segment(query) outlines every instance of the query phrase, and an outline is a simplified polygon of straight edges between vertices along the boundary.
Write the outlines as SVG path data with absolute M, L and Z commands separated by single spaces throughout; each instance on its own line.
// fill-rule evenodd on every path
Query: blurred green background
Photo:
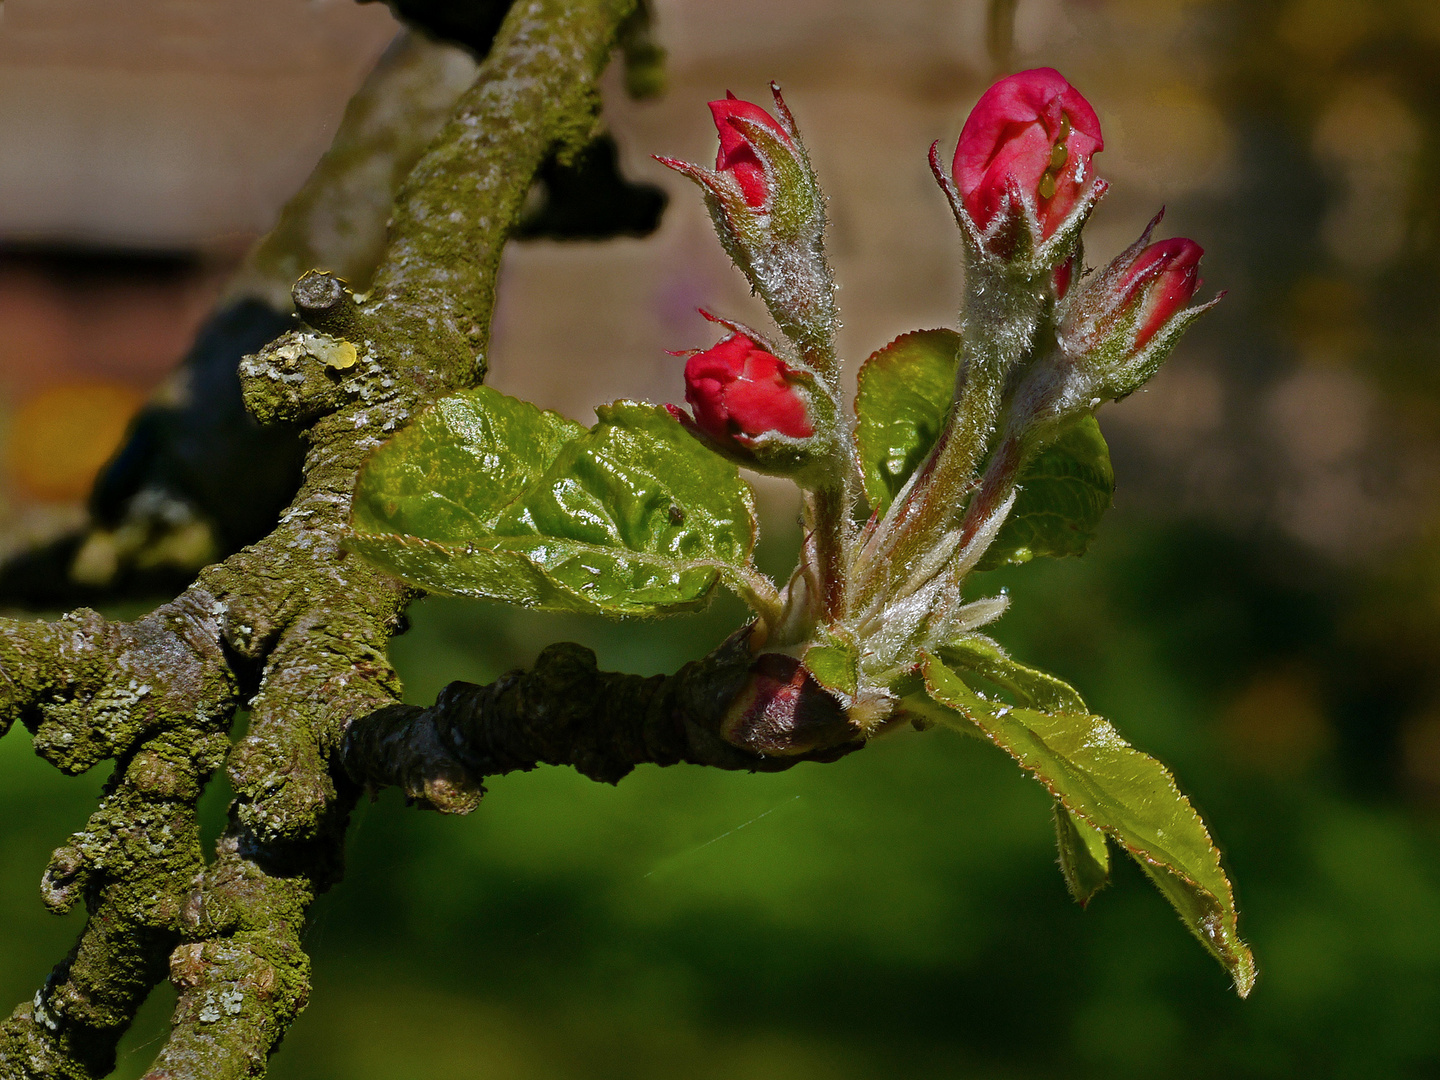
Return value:
M 951 138 L 995 69 L 1056 64 L 1097 104 L 1110 146 L 1098 162 L 1117 187 L 1094 222 L 1091 261 L 1107 260 L 1166 201 L 1167 225 L 1206 246 L 1205 277 L 1230 296 L 1184 343 L 1152 391 L 1100 413 L 1116 459 L 1118 501 L 1091 555 L 986 575 L 1014 601 L 995 634 L 1022 659 L 1062 675 L 1134 742 L 1170 765 L 1221 843 L 1262 974 L 1246 1002 L 1131 864 L 1083 912 L 1069 900 L 1056 865 L 1047 796 L 998 751 L 942 732 L 895 734 L 838 763 L 769 777 L 643 768 L 612 789 L 554 768 L 497 779 L 476 815 L 454 820 L 405 808 L 392 791 L 356 812 L 345 882 L 317 904 L 307 939 L 315 964 L 313 1000 L 271 1067 L 279 1080 L 472 1078 L 1247 1077 L 1400 1078 L 1440 1076 L 1440 541 L 1435 532 L 1440 420 L 1440 5 L 1428 0 L 1018 0 L 1008 59 L 986 53 L 986 3 L 675 3 L 657 5 L 673 65 L 669 98 L 647 108 L 606 99 L 632 170 L 650 152 L 710 153 L 703 101 L 730 85 L 743 94 L 781 77 L 829 187 L 851 360 L 905 329 L 954 320 L 954 241 L 922 160 L 930 138 Z M 532 245 L 507 255 L 494 384 L 570 412 L 621 393 L 674 398 L 679 378 L 657 349 L 702 344 L 697 301 L 752 318 L 688 191 L 674 187 L 671 217 L 656 239 L 590 246 Z M 562 638 L 584 642 L 617 670 L 668 672 L 721 639 L 741 616 L 731 601 L 692 618 L 619 625 L 427 599 L 392 649 L 412 701 L 425 702 L 449 679 L 488 680 Z M 103 777 L 67 780 L 33 757 L 22 732 L 0 743 L 0 1002 L 28 998 L 73 939 L 79 920 L 45 915 L 36 885 L 49 852 L 85 820 Z M 173 996 L 159 993 L 122 1047 L 121 1077 L 139 1076 L 158 1045 Z M 779 573 L 794 557 L 793 503 L 766 486 L 767 566 Z M 206 796 L 209 836 L 219 831 L 227 793 L 220 783 Z

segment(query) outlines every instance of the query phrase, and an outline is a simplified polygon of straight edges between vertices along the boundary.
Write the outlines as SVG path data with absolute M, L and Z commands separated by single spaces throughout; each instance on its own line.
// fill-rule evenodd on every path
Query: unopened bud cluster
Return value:
M 694 435 L 750 469 L 793 477 L 806 491 L 806 538 L 800 567 L 754 636 L 755 647 L 804 658 L 823 641 L 827 657 L 855 654 L 853 677 L 821 679 L 827 690 L 868 733 L 888 721 L 895 686 L 915 669 L 917 655 L 998 616 L 1004 597 L 966 601 L 961 587 L 1010 514 L 1024 467 L 1069 423 L 1138 388 L 1156 369 L 1186 327 L 1209 306 L 1187 307 L 1199 286 L 1200 247 L 1188 238 L 1150 242 L 1158 215 L 1137 242 L 1098 273 L 1085 268 L 1081 231 L 1107 187 L 1093 165 L 1105 144 L 1094 108 L 1057 72 L 1046 67 L 1009 76 L 986 90 L 967 120 L 947 169 L 936 143 L 929 159 L 961 232 L 965 274 L 954 396 L 934 448 L 884 512 L 866 512 L 855 479 L 861 469 L 849 411 L 840 401 L 833 277 L 823 251 L 824 201 L 793 118 L 773 83 L 774 113 L 731 95 L 709 104 L 720 142 L 714 168 L 660 158 L 701 186 L 721 242 L 766 304 L 783 337 L 772 343 L 755 330 L 710 316 L 730 331 L 716 345 L 685 355 L 685 396 L 692 413 L 670 408 Z M 756 694 L 801 702 L 803 678 L 762 681 L 757 667 Z

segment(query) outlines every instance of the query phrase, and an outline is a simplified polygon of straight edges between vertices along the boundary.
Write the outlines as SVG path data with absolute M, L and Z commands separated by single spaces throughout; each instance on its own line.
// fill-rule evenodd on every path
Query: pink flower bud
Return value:
M 796 439 L 810 438 L 814 433 L 805 402 L 794 385 L 794 373 L 777 357 L 757 346 L 748 336 L 734 332 L 709 349 L 690 356 L 685 367 L 686 399 L 694 411 L 693 426 L 719 445 L 752 449 L 755 437 L 773 433 Z
M 1142 348 L 1169 319 L 1188 304 L 1202 283 L 1197 270 L 1204 250 L 1196 243 L 1186 238 L 1173 238 L 1151 244 L 1143 249 L 1120 278 L 1116 286 L 1119 310 L 1138 303 L 1134 348 Z
M 739 184 L 748 205 L 757 208 L 764 204 L 769 193 L 769 183 L 764 165 L 748 135 L 733 120 L 739 118 L 763 125 L 774 132 L 775 136 L 788 146 L 793 146 L 790 136 L 768 112 L 753 103 L 736 98 L 734 94 L 727 91 L 726 99 L 708 102 L 720 140 L 715 169 L 719 172 L 729 172 Z
M 1053 68 L 1041 68 L 1013 74 L 990 87 L 972 110 L 962 130 L 952 166 L 952 178 L 974 223 L 983 233 L 1001 211 L 1009 195 L 1020 197 L 1037 220 L 1042 241 L 1053 234 L 1081 197 L 1093 155 L 1104 147 L 1099 122 L 1091 105 Z

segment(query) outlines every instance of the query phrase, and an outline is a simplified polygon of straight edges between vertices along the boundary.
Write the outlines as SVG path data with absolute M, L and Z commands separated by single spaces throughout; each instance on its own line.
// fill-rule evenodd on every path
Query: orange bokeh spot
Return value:
M 84 499 L 100 469 L 119 446 L 128 425 L 144 398 L 133 388 L 112 382 L 84 382 L 52 386 L 21 404 L 13 416 L 6 440 L 6 473 L 17 494 L 39 500 L 63 501 Z

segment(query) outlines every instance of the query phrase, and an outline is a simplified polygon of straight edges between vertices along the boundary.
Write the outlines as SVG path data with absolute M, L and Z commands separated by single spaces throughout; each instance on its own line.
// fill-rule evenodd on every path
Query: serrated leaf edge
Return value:
M 1196 928 L 1182 922 L 1203 945 L 1220 959 L 1234 980 L 1237 994 L 1246 998 L 1253 987 L 1257 973 L 1252 951 L 1239 936 L 1237 912 L 1231 883 L 1221 864 L 1221 854 L 1203 819 L 1185 794 L 1180 790 L 1168 768 L 1152 756 L 1145 754 L 1160 770 L 1171 790 L 1195 818 L 1226 890 L 1228 905 L 1216 897 L 1218 913 L 1240 949 L 1232 962 L 1228 962 L 1214 939 L 1208 939 Z M 1135 848 L 1112 830 L 1071 806 L 1054 784 L 1035 770 L 1026 770 L 1071 814 L 1103 832 L 1138 862 L 1150 866 L 1182 881 L 1195 890 L 1208 896 L 1216 895 L 1184 871 L 1152 857 Z M 950 709 L 976 728 L 980 736 L 1015 760 L 1015 755 L 982 725 L 957 709 Z M 928 652 L 921 652 L 920 664 L 927 692 L 934 692 L 929 666 L 933 663 L 950 670 L 940 658 Z M 1092 714 L 1091 718 L 1105 723 L 1124 747 L 1144 755 L 1119 734 L 1109 722 Z M 1081 775 L 1080 781 L 1093 793 L 1094 786 Z M 941 708 L 952 708 L 937 700 Z

